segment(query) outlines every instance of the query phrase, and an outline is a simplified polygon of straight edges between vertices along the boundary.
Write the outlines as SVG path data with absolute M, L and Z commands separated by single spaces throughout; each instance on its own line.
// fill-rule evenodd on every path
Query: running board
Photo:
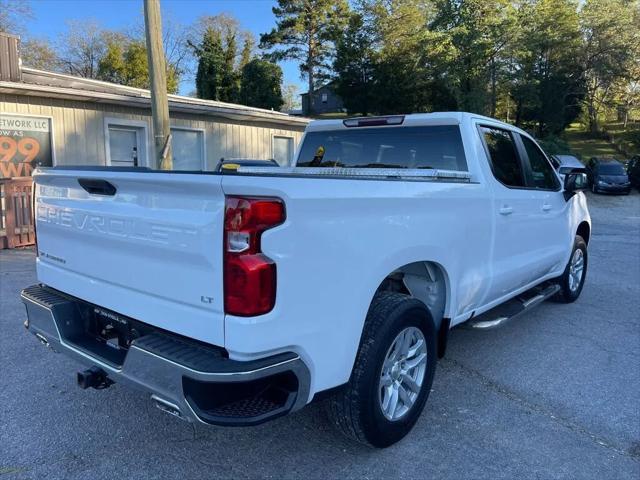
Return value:
M 548 284 L 543 286 L 539 286 L 527 291 L 521 295 L 502 304 L 468 321 L 463 324 L 470 329 L 487 330 L 498 328 L 524 313 L 531 310 L 546 300 L 554 295 L 560 290 L 560 286 L 556 284 Z

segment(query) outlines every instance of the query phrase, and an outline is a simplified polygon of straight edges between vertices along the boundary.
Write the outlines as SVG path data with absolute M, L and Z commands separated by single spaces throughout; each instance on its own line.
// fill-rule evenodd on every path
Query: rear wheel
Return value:
M 557 279 L 561 289 L 557 296 L 558 300 L 568 303 L 575 301 L 579 296 L 583 287 L 586 276 L 588 261 L 587 245 L 581 236 L 576 235 L 572 252 L 568 263 L 562 276 Z
M 383 292 L 376 295 L 368 312 L 360 345 L 350 380 L 347 386 L 328 401 L 330 420 L 347 436 L 365 444 L 380 448 L 386 447 L 402 439 L 413 428 L 423 409 L 430 391 L 436 367 L 436 336 L 430 313 L 423 303 L 406 295 L 390 292 Z

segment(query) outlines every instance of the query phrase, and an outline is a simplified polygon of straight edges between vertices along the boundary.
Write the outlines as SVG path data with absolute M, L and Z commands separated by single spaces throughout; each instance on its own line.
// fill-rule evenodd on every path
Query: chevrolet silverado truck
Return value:
M 359 118 L 310 122 L 291 167 L 237 165 L 214 172 L 155 171 L 147 169 L 60 167 L 38 169 L 34 176 L 38 282 L 21 293 L 27 312 L 26 328 L 45 345 L 76 358 L 85 367 L 76 374 L 80 387 L 105 388 L 117 381 L 142 389 L 159 408 L 182 419 L 213 425 L 255 425 L 298 410 L 315 399 L 322 399 L 334 424 L 353 439 L 381 448 L 402 439 L 418 420 L 430 392 L 438 359 L 444 354 L 450 328 L 461 325 L 480 330 L 498 327 L 550 297 L 569 303 L 579 298 L 585 280 L 591 225 L 584 193 L 586 175 L 579 171 L 567 173 L 562 183 L 544 152 L 526 132 L 496 120 L 472 114 L 455 112 Z

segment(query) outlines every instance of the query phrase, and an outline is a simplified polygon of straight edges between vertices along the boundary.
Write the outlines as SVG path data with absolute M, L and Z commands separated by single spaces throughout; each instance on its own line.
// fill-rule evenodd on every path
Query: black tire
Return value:
M 588 254 L 586 242 L 584 240 L 580 235 L 576 235 L 571 255 L 562 276 L 558 277 L 557 282 L 560 286 L 560 290 L 556 296 L 556 299 L 565 303 L 573 303 L 580 295 L 587 275 L 588 259 Z M 577 249 L 581 249 L 584 261 L 582 275 L 577 288 L 572 289 L 570 285 L 571 263 Z
M 330 420 L 345 435 L 364 444 L 378 448 L 384 448 L 400 440 L 409 433 L 417 421 L 424 407 L 431 389 L 437 361 L 436 348 L 436 334 L 432 318 L 429 311 L 423 303 L 406 295 L 392 292 L 381 292 L 375 296 L 369 309 L 365 323 L 359 348 L 349 383 L 327 401 Z M 398 334 L 408 327 L 417 327 L 424 335 L 426 347 L 427 361 L 422 384 L 412 407 L 400 418 L 392 421 L 386 418 L 380 404 L 380 376 L 387 353 Z

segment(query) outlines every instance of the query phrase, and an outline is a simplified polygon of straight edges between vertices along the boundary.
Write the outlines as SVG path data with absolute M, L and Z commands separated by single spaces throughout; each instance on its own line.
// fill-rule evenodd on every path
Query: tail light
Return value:
M 252 316 L 265 314 L 274 308 L 276 294 L 276 264 L 261 252 L 261 236 L 263 232 L 284 222 L 285 218 L 284 204 L 281 199 L 227 196 L 225 206 L 224 229 L 224 304 L 226 313 L 239 316 Z

